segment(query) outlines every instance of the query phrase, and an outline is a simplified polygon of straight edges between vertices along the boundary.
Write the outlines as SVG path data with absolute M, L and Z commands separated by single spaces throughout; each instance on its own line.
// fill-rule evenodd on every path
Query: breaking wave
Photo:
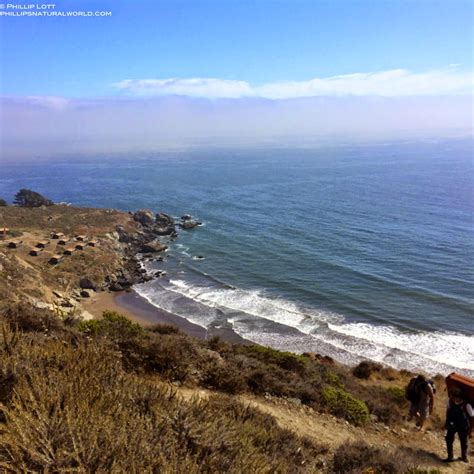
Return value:
M 363 359 L 370 359 L 399 369 L 418 370 L 422 369 L 431 373 L 447 373 L 454 370 L 474 376 L 474 337 L 457 333 L 415 331 L 404 331 L 392 326 L 347 321 L 343 316 L 328 311 L 306 308 L 285 299 L 268 297 L 258 290 L 251 291 L 233 288 L 195 284 L 177 278 L 166 281 L 159 280 L 140 285 L 136 288 L 138 293 L 154 305 L 184 318 L 207 329 L 224 324 L 231 324 L 234 331 L 245 339 L 279 349 L 300 352 L 310 351 L 328 355 L 344 363 L 353 364 Z

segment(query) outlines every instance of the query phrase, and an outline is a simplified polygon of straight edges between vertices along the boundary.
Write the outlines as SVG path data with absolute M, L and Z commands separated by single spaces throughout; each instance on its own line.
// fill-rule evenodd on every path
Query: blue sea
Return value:
M 166 277 L 136 287 L 137 292 L 151 303 L 203 327 L 230 327 L 243 338 L 277 348 L 299 352 L 310 351 L 325 354 L 348 364 L 367 358 L 399 368 L 446 373 L 454 370 L 474 376 L 474 251 L 473 142 L 469 140 L 435 141 L 282 148 L 222 148 L 114 155 L 47 157 L 15 161 L 2 158 L 0 177 L 0 197 L 10 200 L 19 188 L 26 187 L 40 192 L 55 200 L 81 205 L 133 210 L 147 208 L 178 217 L 188 212 L 204 223 L 192 231 L 181 231 L 178 240 L 170 246 L 165 262 L 150 265 L 167 271 Z

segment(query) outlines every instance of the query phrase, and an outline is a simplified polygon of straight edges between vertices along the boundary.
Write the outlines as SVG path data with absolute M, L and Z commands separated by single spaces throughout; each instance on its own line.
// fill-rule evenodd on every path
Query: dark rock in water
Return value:
M 143 255 L 143 258 L 146 259 L 152 259 L 153 257 L 154 256 L 150 253 L 147 253 Z
M 155 235 L 162 236 L 171 235 L 175 232 L 174 228 L 174 224 L 173 226 L 161 226 L 155 225 L 153 228 L 153 232 Z
M 199 255 L 195 257 L 196 259 L 200 260 L 205 259 L 205 257 L 201 255 Z
M 151 226 L 153 225 L 155 221 L 154 215 L 150 210 L 144 209 L 143 209 L 136 211 L 133 215 L 133 219 L 138 222 L 143 226 L 148 227 L 146 226 Z
M 141 273 L 144 274 L 148 271 L 146 269 L 142 268 L 138 271 Z
M 181 216 L 181 220 L 183 221 L 187 221 L 192 219 L 192 216 L 188 214 L 184 214 L 186 215 Z
M 192 220 L 185 220 L 179 225 L 184 229 L 189 230 L 201 224 L 199 222 Z
M 146 243 L 142 245 L 141 250 L 141 252 L 146 253 L 153 253 L 160 252 L 168 248 L 167 247 L 167 246 L 157 241 L 152 241 Z
M 81 278 L 79 282 L 79 284 L 80 288 L 85 290 L 88 289 L 94 290 L 97 288 L 89 278 Z
M 88 291 L 87 290 L 83 290 L 80 292 L 80 296 L 86 298 L 90 297 L 90 295 Z
M 161 257 L 156 258 L 157 263 L 158 262 L 162 262 L 164 261 L 164 257 L 160 256 Z
M 155 219 L 155 224 L 153 228 L 153 232 L 157 235 L 172 235 L 175 231 L 175 223 L 173 218 L 167 214 L 163 213 L 157 213 Z

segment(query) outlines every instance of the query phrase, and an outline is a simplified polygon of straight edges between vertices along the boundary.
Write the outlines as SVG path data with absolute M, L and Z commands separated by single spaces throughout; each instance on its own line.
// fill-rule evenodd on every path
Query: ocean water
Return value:
M 329 146 L 318 148 L 218 149 L 109 156 L 46 158 L 18 162 L 4 160 L 0 171 L 0 197 L 10 199 L 21 186 L 36 190 L 57 201 L 66 201 L 74 204 L 132 210 L 143 208 L 167 212 L 177 217 L 188 212 L 204 223 L 192 231 L 181 231 L 178 240 L 171 246 L 165 262 L 150 265 L 167 271 L 167 277 L 139 286 L 135 289 L 151 303 L 209 329 L 226 325 L 247 339 L 281 349 L 324 353 L 349 364 L 367 358 L 400 368 L 446 373 L 454 370 L 474 376 L 474 251 L 473 142 L 468 140 Z

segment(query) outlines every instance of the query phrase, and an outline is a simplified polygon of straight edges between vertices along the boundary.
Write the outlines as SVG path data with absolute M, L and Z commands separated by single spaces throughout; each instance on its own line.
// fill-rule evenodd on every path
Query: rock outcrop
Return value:
M 151 241 L 146 243 L 141 246 L 141 252 L 144 253 L 155 253 L 163 251 L 167 249 L 167 246 L 157 241 Z
M 150 210 L 144 209 L 143 209 L 136 211 L 133 215 L 133 219 L 137 222 L 138 222 L 143 226 L 151 226 L 155 223 L 154 215 Z
M 182 228 L 188 230 L 192 229 L 197 226 L 201 225 L 202 223 L 192 218 L 192 216 L 188 214 L 186 214 L 181 217 L 181 223 L 178 225 Z
M 175 223 L 173 218 L 167 214 L 163 213 L 157 213 L 155 219 L 155 223 L 153 227 L 154 233 L 161 236 L 167 235 L 171 235 L 175 233 Z

